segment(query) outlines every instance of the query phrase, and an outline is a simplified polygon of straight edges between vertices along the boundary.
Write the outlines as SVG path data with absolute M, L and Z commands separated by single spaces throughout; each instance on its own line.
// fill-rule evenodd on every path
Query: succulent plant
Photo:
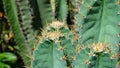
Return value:
M 76 61 L 73 62 L 73 64 L 74 68 L 79 68 L 79 66 L 83 66 L 80 68 L 85 68 L 89 67 L 94 68 L 116 68 L 116 65 L 119 60 L 117 55 L 119 51 L 119 46 L 120 40 L 119 36 L 120 30 L 119 21 L 120 21 L 119 17 L 120 17 L 119 13 L 120 9 L 119 4 L 118 5 L 119 0 L 84 0 L 83 4 L 81 5 L 79 14 L 76 16 L 77 20 L 76 27 L 76 32 L 78 32 L 81 36 L 82 37 L 78 40 L 79 44 L 84 45 L 86 47 L 87 47 L 85 50 L 81 51 L 79 55 L 77 57 Z M 91 48 L 88 48 L 90 44 L 94 44 L 94 46 L 92 48 L 95 52 L 96 56 L 94 57 L 89 56 L 88 53 L 91 53 Z M 87 66 L 84 62 L 87 60 L 89 60 L 91 63 L 88 65 Z M 104 48 L 105 50 L 107 45 L 107 49 L 111 50 L 107 53 L 104 53 Z
M 33 33 L 34 29 L 30 27 L 33 26 L 30 22 L 32 21 L 31 15 L 29 9 L 30 9 L 29 2 L 33 2 L 30 0 L 15 0 L 10 1 L 8 0 L 3 0 L 4 6 L 9 20 L 12 28 L 13 28 L 13 32 L 16 38 L 16 41 L 21 49 L 20 51 L 19 51 L 23 58 L 26 65 L 26 67 L 32 66 L 32 68 L 67 68 L 65 67 L 72 68 L 119 68 L 120 66 L 119 54 L 120 38 L 120 1 L 118 0 L 39 0 L 33 1 L 37 3 L 36 4 L 37 5 L 33 6 L 34 4 L 30 3 L 33 9 L 37 9 L 37 11 L 33 10 L 34 13 L 38 11 L 38 16 L 35 14 L 36 16 L 40 18 L 40 25 L 41 23 L 43 27 L 41 30 L 41 35 L 36 35 L 37 37 L 37 44 L 36 41 L 35 36 Z M 68 28 L 70 23 L 70 26 L 72 23 L 72 27 Z M 27 63 L 28 59 L 31 62 Z M 30 58 L 26 57 L 29 56 Z M 55 20 L 60 20 L 58 21 Z
M 30 66 L 30 62 L 32 62 L 27 60 L 31 60 L 32 54 L 32 50 L 34 47 L 35 42 L 35 38 L 31 27 L 31 22 L 32 18 L 31 18 L 29 10 L 29 6 L 27 5 L 29 5 L 27 0 L 26 1 L 24 0 L 3 0 L 4 6 L 6 13 L 6 14 L 9 20 L 10 24 L 10 25 L 12 28 L 17 44 L 18 45 L 20 50 L 18 50 L 18 54 L 19 52 L 23 58 L 26 65 L 26 66 Z M 26 7 L 28 8 L 23 8 Z
M 64 68 L 68 66 L 67 63 L 69 63 L 69 56 L 66 55 L 70 55 L 72 51 L 73 50 L 68 50 L 69 47 L 72 47 L 72 42 L 71 44 L 72 38 L 69 38 L 73 35 L 68 33 L 71 31 L 66 27 L 64 23 L 59 21 L 54 21 L 56 22 L 53 22 L 47 26 L 47 27 L 43 29 L 42 35 L 40 36 L 41 38 L 40 42 L 37 46 L 34 52 L 33 53 L 34 58 L 32 62 L 32 64 L 33 68 Z M 70 43 L 67 43 L 68 42 Z M 43 62 L 45 63 L 42 63 Z

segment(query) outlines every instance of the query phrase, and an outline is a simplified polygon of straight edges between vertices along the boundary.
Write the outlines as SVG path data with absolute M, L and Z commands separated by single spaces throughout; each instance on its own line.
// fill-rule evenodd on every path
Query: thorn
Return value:
M 64 47 L 61 46 L 59 47 L 58 48 L 59 51 L 64 50 Z
M 88 10 L 92 9 L 92 8 L 89 4 L 87 7 Z
M 83 27 L 82 25 L 78 25 L 78 26 L 81 30 Z
M 119 32 L 118 37 L 120 37 L 120 33 Z
M 80 10 L 76 8 L 76 9 L 73 10 L 76 14 L 80 12 Z
M 36 48 L 32 48 L 32 51 L 36 51 L 37 49 Z
M 120 47 L 120 43 L 119 44 L 118 42 L 117 47 Z
M 104 52 L 105 54 L 110 53 L 110 49 L 107 47 Z
M 64 61 L 68 59 L 67 58 L 66 56 L 62 56 L 64 57 L 59 58 Z
M 119 15 L 120 15 L 120 11 L 116 13 L 118 14 Z
M 114 55 L 111 55 L 110 59 L 111 57 L 111 61 L 112 60 L 116 58 L 116 54 L 112 54 Z
M 71 56 L 71 59 L 74 60 L 77 58 L 75 56 Z
M 85 64 L 89 64 L 88 65 L 91 63 L 88 59 L 87 61 L 86 59 Z
M 89 56 L 97 56 L 93 53 L 95 52 L 90 51 L 92 52 L 88 53 Z
M 117 55 L 118 58 L 120 58 L 120 52 L 118 52 Z
M 83 15 L 82 18 L 85 19 L 87 17 Z
M 76 24 L 77 24 L 77 20 L 75 19 L 72 21 Z

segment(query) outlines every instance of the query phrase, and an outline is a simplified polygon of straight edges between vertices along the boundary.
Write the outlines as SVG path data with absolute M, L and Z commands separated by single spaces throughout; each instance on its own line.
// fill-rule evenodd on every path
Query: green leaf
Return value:
M 16 55 L 13 54 L 8 52 L 4 52 L 0 54 L 0 61 L 4 62 L 8 62 L 15 63 L 17 59 Z
M 1 62 L 0 63 L 0 68 L 12 68 L 10 66 Z

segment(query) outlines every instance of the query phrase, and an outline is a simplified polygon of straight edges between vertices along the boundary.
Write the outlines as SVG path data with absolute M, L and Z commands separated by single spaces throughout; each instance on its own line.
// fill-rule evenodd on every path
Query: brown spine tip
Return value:
M 117 56 L 118 55 L 114 54 L 112 55 L 111 55 L 110 59 L 111 57 L 111 61 L 112 60 L 116 58 Z
M 118 58 L 120 58 L 120 52 L 118 52 L 117 55 Z
M 89 4 L 87 7 L 88 10 L 92 9 L 92 8 Z
M 64 61 L 68 59 L 67 58 L 66 56 L 62 56 L 64 57 L 59 58 Z
M 60 46 L 58 49 L 59 51 L 64 50 L 64 47 Z
M 117 14 L 120 15 L 120 11 L 118 11 Z
M 84 19 L 87 17 L 84 15 L 81 17 Z
M 119 32 L 118 37 L 120 37 L 120 33 Z
M 87 61 L 86 59 L 85 64 L 89 64 L 88 65 L 92 63 L 88 60 Z
M 120 43 L 119 44 L 118 42 L 117 47 L 120 47 Z

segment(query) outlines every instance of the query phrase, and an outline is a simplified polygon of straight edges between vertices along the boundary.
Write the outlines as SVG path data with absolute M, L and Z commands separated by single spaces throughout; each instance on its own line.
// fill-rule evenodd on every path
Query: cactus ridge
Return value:
M 9 20 L 11 26 L 15 37 L 17 43 L 19 48 L 18 53 L 21 53 L 19 54 L 23 57 L 23 61 L 24 61 L 26 66 L 30 66 L 31 62 L 27 60 L 31 60 L 32 51 L 34 43 L 35 43 L 35 39 L 33 35 L 33 31 L 30 29 L 32 29 L 31 26 L 31 21 L 32 19 L 30 15 L 29 8 L 29 4 L 27 3 L 30 3 L 26 0 L 19 0 L 13 1 L 15 0 L 9 1 L 10 0 L 5 0 L 3 1 L 5 10 Z M 27 8 L 24 8 L 25 7 Z

